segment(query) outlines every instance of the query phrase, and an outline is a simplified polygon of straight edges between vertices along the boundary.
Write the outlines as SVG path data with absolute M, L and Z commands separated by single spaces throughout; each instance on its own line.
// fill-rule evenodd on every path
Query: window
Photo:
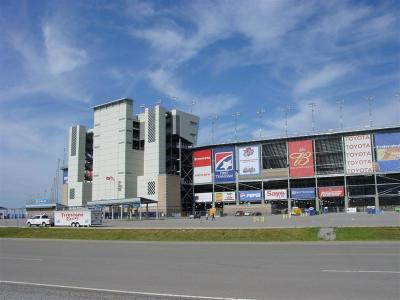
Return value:
M 69 192 L 69 198 L 71 199 L 75 199 L 75 188 L 71 188 Z
M 154 195 L 155 193 L 155 181 L 152 181 L 148 182 L 148 195 Z

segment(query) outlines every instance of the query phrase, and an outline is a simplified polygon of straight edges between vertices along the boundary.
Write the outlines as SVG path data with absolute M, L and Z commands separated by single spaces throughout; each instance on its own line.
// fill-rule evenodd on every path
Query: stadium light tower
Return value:
M 366 97 L 366 99 L 368 101 L 369 113 L 369 123 L 370 127 L 373 127 L 372 114 L 372 104 L 375 98 L 374 96 L 370 96 Z
M 339 99 L 335 102 L 339 105 L 340 123 L 340 129 L 343 130 L 343 107 L 344 101 L 343 99 Z
M 288 135 L 288 115 L 291 109 L 291 106 L 289 105 L 287 105 L 281 109 L 284 111 L 285 117 L 285 134 L 287 138 Z
M 261 109 L 258 109 L 256 113 L 257 113 L 257 115 L 260 119 L 259 137 L 261 138 L 262 136 L 262 129 L 261 125 L 263 114 L 267 111 L 263 108 L 259 108 Z
M 235 141 L 237 141 L 237 122 L 239 115 L 240 117 L 240 112 L 236 112 L 231 115 L 234 117 L 235 123 L 234 131 L 235 135 Z
M 192 100 L 189 104 L 190 108 L 190 112 L 192 115 L 193 107 L 196 103 L 196 100 Z
M 315 121 L 314 117 L 315 107 L 318 105 L 314 102 L 309 103 L 308 105 L 311 109 L 312 126 L 312 130 L 314 133 L 315 129 Z
M 218 118 L 218 115 L 214 114 L 216 115 L 209 116 L 209 118 L 211 122 L 211 130 L 212 144 L 214 144 L 214 127 L 215 123 Z

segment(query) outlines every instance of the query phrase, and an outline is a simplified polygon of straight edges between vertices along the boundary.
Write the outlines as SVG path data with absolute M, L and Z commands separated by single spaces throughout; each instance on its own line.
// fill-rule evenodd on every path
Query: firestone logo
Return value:
M 250 147 L 248 147 L 244 149 L 243 152 L 243 156 L 246 157 L 252 156 L 254 154 L 254 150 Z

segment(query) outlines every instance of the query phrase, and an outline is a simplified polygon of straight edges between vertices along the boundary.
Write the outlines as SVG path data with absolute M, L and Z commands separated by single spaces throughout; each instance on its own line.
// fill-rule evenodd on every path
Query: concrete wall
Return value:
M 264 215 L 268 215 L 271 214 L 271 205 L 269 204 L 253 204 L 251 205 L 225 205 L 224 208 L 224 213 L 228 214 L 229 215 L 233 215 L 238 211 L 250 212 L 251 213 L 256 212 L 260 212 Z

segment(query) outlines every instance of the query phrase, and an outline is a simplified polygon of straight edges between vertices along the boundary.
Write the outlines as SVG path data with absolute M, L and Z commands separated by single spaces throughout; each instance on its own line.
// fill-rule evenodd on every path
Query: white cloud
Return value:
M 63 35 L 60 29 L 53 25 L 55 24 L 46 23 L 43 27 L 44 40 L 46 49 L 47 57 L 48 62 L 50 70 L 53 75 L 59 75 L 66 72 L 72 71 L 85 64 L 88 59 L 86 51 L 70 45 L 70 44 Z
M 324 66 L 319 70 L 310 74 L 306 75 L 306 77 L 299 80 L 294 89 L 296 94 L 306 94 L 311 92 L 317 89 L 327 86 L 336 80 L 337 80 L 350 72 L 354 70 L 354 67 L 346 65 L 335 64 L 329 65 Z

